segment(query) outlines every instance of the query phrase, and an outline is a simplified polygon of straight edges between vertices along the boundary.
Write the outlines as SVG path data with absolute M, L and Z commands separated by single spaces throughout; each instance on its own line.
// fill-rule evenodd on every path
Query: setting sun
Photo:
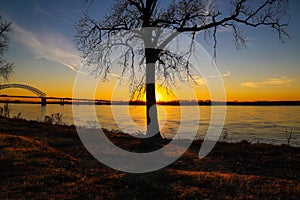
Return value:
M 164 101 L 163 96 L 160 92 L 157 92 L 156 95 L 156 99 L 159 103 L 159 101 Z
M 164 86 L 158 85 L 156 85 L 156 101 L 159 102 L 165 102 L 170 101 L 177 100 L 177 98 L 173 91 L 171 89 Z M 142 94 L 140 94 L 136 93 L 133 97 L 132 100 L 137 100 L 144 101 L 145 103 L 146 99 L 146 95 L 144 87 L 142 90 L 140 90 Z

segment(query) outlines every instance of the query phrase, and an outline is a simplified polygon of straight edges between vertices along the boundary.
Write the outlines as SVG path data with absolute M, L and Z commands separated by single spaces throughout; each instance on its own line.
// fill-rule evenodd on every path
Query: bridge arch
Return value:
M 42 98 L 46 97 L 46 93 L 45 93 L 38 89 L 34 87 L 24 84 L 1 84 L 0 86 L 0 90 L 10 88 L 19 88 L 27 90 L 33 93 Z

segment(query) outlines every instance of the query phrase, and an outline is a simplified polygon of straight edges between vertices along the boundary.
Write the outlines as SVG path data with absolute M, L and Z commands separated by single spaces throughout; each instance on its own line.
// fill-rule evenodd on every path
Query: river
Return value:
M 220 139 L 229 142 L 237 142 L 245 139 L 251 142 L 257 142 L 279 144 L 287 144 L 291 134 L 291 136 L 289 144 L 293 146 L 300 146 L 300 106 L 226 106 L 226 118 Z M 103 105 L 95 105 L 96 116 L 96 121 L 92 116 L 90 111 L 91 105 L 77 105 L 76 110 L 76 120 L 81 123 L 81 126 L 90 127 L 96 126 L 97 119 L 101 127 L 111 130 L 120 130 L 132 134 L 145 132 L 145 106 Z M 191 134 L 195 123 L 199 124 L 197 131 L 197 137 L 202 138 L 205 136 L 211 117 L 211 106 L 158 106 L 159 120 L 162 133 L 167 137 L 173 137 L 179 126 L 188 137 Z M 55 113 L 60 113 L 62 116 L 62 123 L 69 125 L 74 124 L 72 105 L 67 105 L 49 104 L 45 107 L 38 104 L 9 104 L 10 113 L 10 117 L 16 116 L 21 113 L 20 117 L 29 120 L 43 121 L 46 115 L 50 116 Z M 196 117 L 190 113 L 196 109 L 200 109 L 200 117 Z M 5 104 L 0 104 L 1 108 Z M 180 115 L 185 112 L 184 116 Z

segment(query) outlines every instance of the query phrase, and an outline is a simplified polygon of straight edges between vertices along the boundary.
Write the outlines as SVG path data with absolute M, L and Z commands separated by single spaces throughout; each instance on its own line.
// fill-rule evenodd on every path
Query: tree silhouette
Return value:
M 192 53 L 196 34 L 203 31 L 206 41 L 211 38 L 214 49 L 214 59 L 216 55 L 217 35 L 218 30 L 223 29 L 232 31 L 236 47 L 240 48 L 246 45 L 246 37 L 240 32 L 240 26 L 256 27 L 265 26 L 270 28 L 278 34 L 280 41 L 284 42 L 289 37 L 285 29 L 287 27 L 289 19 L 286 13 L 287 10 L 288 0 L 266 0 L 262 1 L 238 0 L 234 0 L 229 3 L 222 1 L 200 0 L 174 0 L 166 6 L 166 1 L 152 0 L 116 0 L 108 13 L 103 19 L 99 20 L 92 19 L 87 13 L 76 24 L 75 42 L 87 66 L 93 66 L 91 73 L 97 76 L 102 76 L 105 80 L 112 67 L 111 55 L 115 52 L 116 48 L 122 46 L 121 66 L 123 67 L 123 72 L 130 71 L 131 77 L 131 84 L 137 88 L 145 88 L 146 92 L 147 118 L 147 135 L 160 135 L 157 117 L 155 90 L 155 82 L 157 78 L 163 78 L 163 82 L 167 84 L 175 83 L 176 78 L 180 79 L 184 78 L 192 80 L 192 76 L 190 72 L 191 67 L 188 58 Z M 191 34 L 190 49 L 185 55 L 177 55 L 176 53 L 166 50 L 167 45 L 181 33 L 187 33 Z M 144 75 L 137 84 L 134 84 L 136 71 L 141 69 L 145 69 Z M 138 40 L 142 43 L 143 47 L 136 49 L 132 46 Z M 141 58 L 138 63 L 135 60 L 138 54 Z M 121 39 L 116 35 L 122 35 L 125 39 Z M 140 87 L 141 83 L 146 87 Z
M 9 40 L 7 34 L 10 30 L 11 23 L 6 21 L 4 21 L 3 23 L 2 18 L 0 14 L 0 76 L 5 80 L 3 81 L 7 81 L 9 76 L 13 71 L 13 63 L 8 63 L 4 57 L 4 54 L 8 47 L 8 44 Z

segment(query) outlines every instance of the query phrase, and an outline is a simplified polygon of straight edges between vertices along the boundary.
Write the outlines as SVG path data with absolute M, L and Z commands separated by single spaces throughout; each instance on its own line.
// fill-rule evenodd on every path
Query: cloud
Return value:
M 57 63 L 67 67 L 75 71 L 79 70 L 81 65 L 80 57 L 70 41 L 62 35 L 58 33 L 50 33 L 42 35 L 37 36 L 29 31 L 22 28 L 15 23 L 13 23 L 12 26 L 14 39 L 28 48 L 28 50 L 32 52 L 36 58 L 40 58 L 48 60 L 48 61 Z
M 229 76 L 230 76 L 230 71 L 226 71 L 225 73 L 220 76 L 223 78 Z
M 228 76 L 230 76 L 230 71 L 226 71 L 225 73 L 218 75 L 213 75 L 205 77 L 205 79 L 220 78 L 224 78 Z
M 35 11 L 40 13 L 44 15 L 51 16 L 55 15 L 54 14 L 42 8 L 38 2 L 37 1 L 33 1 L 35 6 L 34 9 Z
M 73 18 L 75 16 L 79 16 L 77 15 L 81 14 L 81 9 L 75 8 L 73 7 L 75 6 L 69 5 L 68 7 L 64 7 L 64 3 L 62 1 L 58 1 L 53 4 L 52 3 L 48 4 L 47 5 L 46 7 L 41 4 L 36 0 L 33 1 L 34 5 L 34 11 L 38 13 L 54 19 L 56 20 L 60 20 L 61 22 L 69 24 L 73 24 L 74 23 Z
M 263 81 L 257 82 L 247 82 L 241 83 L 241 86 L 245 87 L 258 88 L 264 87 L 267 86 L 287 86 L 291 83 L 295 81 L 294 79 L 291 79 L 284 76 L 277 78 L 270 78 Z
M 202 85 L 206 85 L 206 81 L 209 79 L 218 78 L 224 78 L 230 76 L 230 71 L 226 71 L 225 73 L 219 75 L 215 75 L 207 76 L 203 78 L 204 77 L 196 77 L 194 80 L 197 84 Z

